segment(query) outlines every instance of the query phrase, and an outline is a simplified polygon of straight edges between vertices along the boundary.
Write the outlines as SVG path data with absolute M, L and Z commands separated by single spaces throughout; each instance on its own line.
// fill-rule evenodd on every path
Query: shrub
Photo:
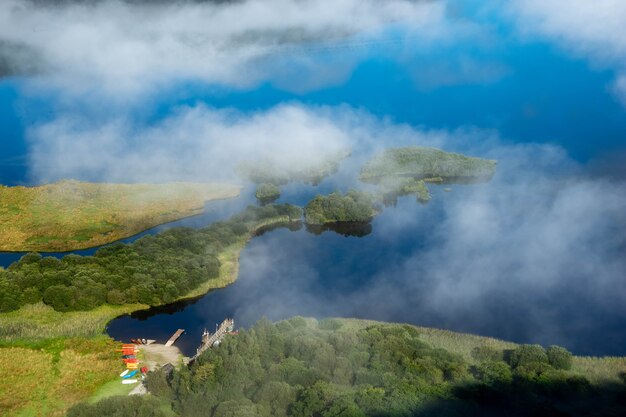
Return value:
M 67 417 L 101 417 L 105 416 L 124 417 L 165 417 L 165 413 L 161 410 L 159 402 L 155 399 L 148 396 L 117 396 L 105 399 L 93 404 L 80 403 L 72 407 L 67 413 Z
M 512 373 L 510 367 L 505 363 L 501 361 L 490 361 L 488 362 L 483 362 L 475 368 L 476 377 L 481 381 L 488 385 L 503 384 L 509 384 L 512 380 Z
M 471 350 L 471 356 L 478 361 L 503 361 L 503 352 L 497 349 L 490 346 L 478 346 Z
M 569 370 L 572 365 L 572 354 L 566 349 L 562 347 L 553 345 L 549 347 L 546 351 L 547 356 L 549 364 L 556 369 Z
M 274 184 L 270 183 L 263 183 L 258 185 L 255 193 L 256 198 L 262 201 L 271 201 L 277 199 L 280 195 L 280 191 L 279 187 Z
M 548 357 L 545 350 L 542 346 L 535 344 L 526 344 L 520 346 L 512 351 L 510 355 L 509 361 L 510 365 L 514 368 L 524 365 L 532 363 L 548 363 Z

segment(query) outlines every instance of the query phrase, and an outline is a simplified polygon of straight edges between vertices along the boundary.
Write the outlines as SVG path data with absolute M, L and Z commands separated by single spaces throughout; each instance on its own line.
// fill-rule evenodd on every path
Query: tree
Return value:
M 475 367 L 475 372 L 478 379 L 488 385 L 503 384 L 509 384 L 512 380 L 512 373 L 510 367 L 505 363 L 501 361 L 490 361 L 488 362 L 484 362 Z
M 510 355 L 509 361 L 510 365 L 514 368 L 532 363 L 548 363 L 548 357 L 544 348 L 537 344 L 524 344 L 513 350 Z
M 546 351 L 547 356 L 549 364 L 556 369 L 567 370 L 571 369 L 572 363 L 572 354 L 566 349 L 560 346 L 552 345 Z
M 18 309 L 22 304 L 23 300 L 21 291 L 19 287 L 14 283 L 10 281 L 5 277 L 0 275 L 0 312 L 6 312 Z

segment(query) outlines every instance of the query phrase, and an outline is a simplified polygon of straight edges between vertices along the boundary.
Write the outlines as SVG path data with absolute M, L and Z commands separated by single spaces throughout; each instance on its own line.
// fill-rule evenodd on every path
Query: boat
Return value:
M 136 379 L 124 379 L 126 380 L 122 380 L 122 384 L 133 384 L 138 382 L 138 380 Z
M 128 369 L 124 371 L 120 374 L 120 377 L 124 377 L 127 373 L 128 375 L 129 370 Z
M 121 378 L 125 379 L 128 379 L 132 377 L 138 373 L 138 371 L 136 370 L 134 370 L 132 371 L 126 375 Z

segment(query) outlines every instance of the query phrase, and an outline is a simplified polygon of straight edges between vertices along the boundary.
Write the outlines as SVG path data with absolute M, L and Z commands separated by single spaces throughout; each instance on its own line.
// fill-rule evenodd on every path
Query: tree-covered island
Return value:
M 418 202 L 424 203 L 430 201 L 431 196 L 426 183 L 440 184 L 447 183 L 472 183 L 489 181 L 495 173 L 497 162 L 492 160 L 470 157 L 433 148 L 413 146 L 401 148 L 389 148 L 369 159 L 362 167 L 359 178 L 364 182 L 376 184 L 385 201 L 394 201 L 399 196 L 414 194 Z
M 332 193 L 326 196 L 318 195 L 311 200 L 304 208 L 304 215 L 305 223 L 315 225 L 321 225 L 329 223 L 344 222 L 369 222 L 378 212 L 375 196 L 370 193 L 352 190 L 344 195 L 337 192 Z
M 274 201 L 280 197 L 280 188 L 276 185 L 272 183 L 262 183 L 257 186 L 255 193 L 255 197 L 262 203 L 265 203 Z

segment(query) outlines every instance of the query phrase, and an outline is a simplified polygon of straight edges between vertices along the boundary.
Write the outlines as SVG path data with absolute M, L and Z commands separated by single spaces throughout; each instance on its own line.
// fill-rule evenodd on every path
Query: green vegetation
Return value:
M 54 338 L 80 337 L 87 338 L 99 336 L 103 334 L 106 324 L 116 317 L 149 307 L 147 305 L 135 304 L 129 304 L 117 306 L 103 305 L 89 311 L 75 311 L 62 313 L 55 310 L 51 307 L 40 302 L 35 304 L 28 304 L 15 311 L 0 314 L 0 343 L 17 342 L 24 340 L 37 341 Z
M 301 208 L 289 205 L 269 205 L 264 207 L 249 206 L 245 211 L 225 221 L 212 224 L 202 229 L 174 228 L 154 236 L 145 236 L 131 244 L 113 244 L 100 249 L 92 256 L 67 255 L 61 259 L 50 257 L 43 258 L 38 254 L 32 253 L 24 256 L 6 270 L 0 270 L 0 313 L 15 310 L 26 304 L 34 304 L 41 301 L 61 312 L 93 309 L 106 304 L 115 305 L 128 305 L 143 304 L 153 306 L 171 302 L 191 294 L 201 286 L 204 292 L 209 289 L 224 286 L 224 278 L 220 272 L 221 258 L 226 254 L 238 253 L 237 247 L 242 247 L 259 228 L 271 223 L 299 221 L 301 217 Z
M 99 387 L 116 376 L 124 368 L 115 349 L 119 345 L 110 338 L 101 336 L 89 339 L 79 338 L 51 339 L 34 342 L 20 341 L 10 345 L 0 344 L 0 367 L 2 374 L 0 381 L 0 416 L 63 416 L 70 406 L 89 397 Z
M 149 390 L 156 398 L 171 405 L 174 414 L 184 416 L 420 416 L 513 415 L 520 416 L 543 415 L 621 415 L 626 413 L 626 385 L 619 375 L 626 370 L 626 358 L 614 359 L 605 379 L 590 378 L 576 369 L 577 358 L 573 358 L 572 370 L 559 369 L 550 363 L 550 355 L 542 347 L 534 345 L 517 345 L 492 339 L 412 326 L 345 319 L 329 319 L 321 321 L 297 317 L 273 324 L 263 319 L 250 329 L 225 338 L 219 347 L 206 351 L 190 367 L 176 370 L 170 378 L 158 371 L 150 374 L 147 380 Z M 76 405 L 71 415 L 86 417 L 100 415 L 108 404 L 101 403 L 96 406 Z M 119 399 L 117 405 L 120 409 L 135 399 Z M 558 347 L 559 356 L 568 351 Z
M 386 178 L 410 177 L 418 179 L 430 179 L 434 182 L 455 181 L 474 181 L 489 180 L 495 173 L 496 161 L 464 156 L 460 154 L 446 152 L 438 149 L 425 147 L 407 147 L 403 148 L 393 148 L 387 149 L 365 163 L 360 174 L 360 180 L 377 183 Z
M 280 197 L 280 191 L 279 187 L 271 183 L 262 183 L 257 186 L 255 194 L 256 198 L 263 202 L 270 202 L 275 200 Z
M 306 205 L 304 210 L 305 222 L 314 225 L 322 225 L 327 223 L 342 222 L 367 222 L 378 213 L 374 196 L 369 193 L 351 190 L 345 195 L 336 192 L 332 193 L 327 196 L 318 195 Z
M 201 213 L 206 201 L 239 196 L 240 187 L 226 184 L 208 183 L 130 184 L 85 183 L 74 181 L 63 181 L 58 183 L 35 187 L 12 187 L 0 186 L 0 251 L 67 251 L 103 245 L 138 233 L 157 225 Z
M 149 396 L 132 396 L 128 397 L 116 397 L 108 398 L 95 404 L 83 404 L 71 408 L 68 412 L 67 417 L 111 416 L 119 416 L 166 417 L 170 415 L 163 411 L 161 402 L 154 398 Z
M 425 183 L 432 183 L 436 184 L 458 182 L 465 183 L 469 182 L 488 181 L 494 175 L 496 167 L 496 161 L 475 158 L 426 147 L 408 147 L 404 148 L 390 148 L 377 155 L 365 163 L 360 174 L 360 180 L 377 184 L 383 201 L 387 204 L 394 204 L 399 196 L 414 194 L 418 202 L 425 203 L 431 200 L 431 195 Z
M 63 416 L 69 407 L 81 400 L 127 394 L 129 387 L 120 385 L 117 375 L 123 368 L 115 349 L 118 345 L 103 334 L 107 322 L 117 316 L 148 307 L 151 302 L 166 302 L 161 297 L 163 284 L 167 288 L 191 288 L 177 298 L 198 296 L 211 289 L 225 286 L 236 280 L 239 253 L 249 239 L 261 228 L 280 225 L 300 220 L 302 213 L 300 208 L 288 205 L 271 205 L 263 207 L 250 207 L 227 221 L 213 224 L 202 230 L 175 229 L 153 236 L 147 236 L 130 245 L 118 244 L 103 248 L 92 257 L 68 255 L 61 259 L 43 258 L 37 254 L 28 254 L 6 270 L 0 270 L 0 304 L 5 312 L 0 315 L 0 369 L 9 373 L 0 384 L 0 415 L 15 416 L 45 415 Z M 146 415 L 173 415 L 160 404 L 142 400 L 115 399 L 80 409 L 102 415 L 113 408 L 122 413 L 139 410 Z M 58 302 L 46 295 L 48 287 L 67 287 L 71 295 Z M 144 288 L 147 304 L 133 303 L 137 285 L 148 284 Z M 192 288 L 193 278 L 186 277 L 185 284 L 172 281 L 188 274 L 207 274 Z M 127 408 L 117 401 L 141 401 Z M 138 283 L 136 273 L 148 276 Z M 68 311 L 79 307 L 89 311 Z M 123 298 L 110 297 L 110 291 Z
M 381 181 L 380 186 L 383 197 L 382 196 L 383 201 L 393 200 L 400 196 L 411 195 L 415 195 L 418 202 L 425 203 L 431 200 L 431 195 L 425 183 L 425 181 L 409 177 L 410 178 L 387 178 Z
M 245 162 L 239 165 L 238 170 L 241 176 L 257 184 L 268 183 L 276 185 L 282 185 L 292 182 L 300 181 L 306 183 L 318 184 L 326 177 L 336 172 L 341 161 L 351 154 L 348 150 L 324 155 L 320 158 L 315 158 L 311 163 L 285 164 L 272 159 L 265 159 Z

